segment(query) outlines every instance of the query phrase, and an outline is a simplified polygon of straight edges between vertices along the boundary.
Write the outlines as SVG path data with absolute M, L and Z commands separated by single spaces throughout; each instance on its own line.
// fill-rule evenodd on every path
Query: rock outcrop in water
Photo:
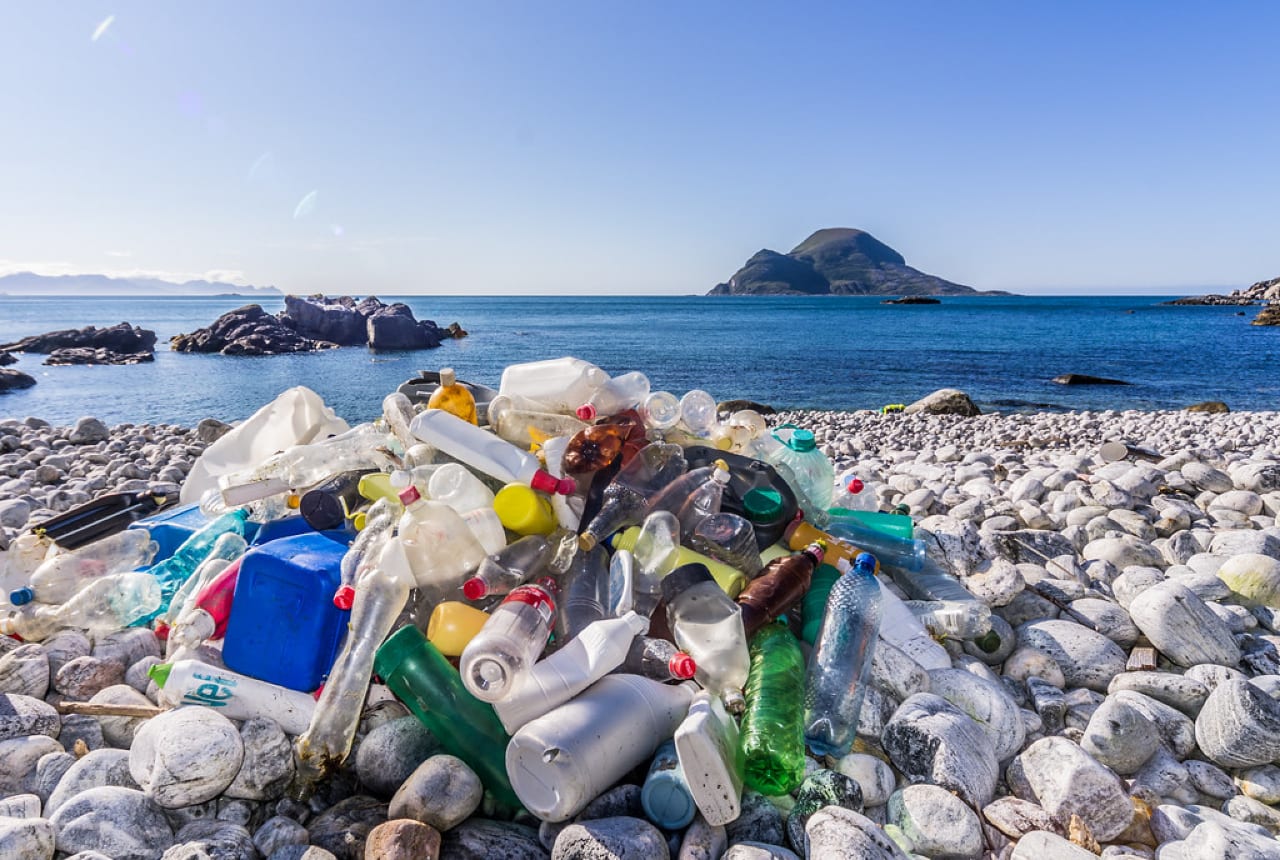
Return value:
M 171 348 L 178 352 L 218 353 L 226 355 L 270 355 L 303 352 L 366 344 L 372 349 L 384 351 L 435 348 L 445 339 L 467 336 L 456 322 L 444 330 L 430 320 L 417 320 L 408 306 L 400 303 L 389 305 L 372 296 L 359 300 L 346 296 L 333 298 L 320 295 L 301 297 L 285 296 L 285 310 L 272 316 L 259 305 L 251 304 L 226 313 L 208 327 L 172 337 Z
M 59 330 L 29 337 L 1 346 L 0 350 L 50 355 L 44 365 L 94 364 L 135 364 L 154 360 L 155 332 L 124 322 L 100 329 L 93 326 L 77 329 Z
M 985 295 L 1008 294 L 998 291 L 983 292 L 924 273 L 906 265 L 903 256 L 865 231 L 847 228 L 830 228 L 817 231 L 786 255 L 767 249 L 759 251 L 728 281 L 713 288 L 708 295 Z
M 1164 303 L 1170 305 L 1202 305 L 1223 306 L 1252 305 L 1272 301 L 1280 302 L 1280 278 L 1257 282 L 1246 288 L 1234 291 L 1228 295 L 1212 294 L 1180 298 Z

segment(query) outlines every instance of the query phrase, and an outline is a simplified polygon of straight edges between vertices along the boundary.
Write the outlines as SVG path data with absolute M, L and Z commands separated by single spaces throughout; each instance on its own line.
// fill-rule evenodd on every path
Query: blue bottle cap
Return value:
M 23 587 L 10 593 L 9 598 L 11 603 L 16 606 L 22 606 L 34 600 L 34 591 L 28 587 Z
M 807 452 L 815 449 L 816 445 L 816 441 L 813 432 L 807 429 L 801 428 L 793 431 L 787 442 L 788 447 L 797 452 Z
M 854 569 L 863 574 L 870 576 L 874 576 L 877 565 L 877 560 L 872 554 L 865 552 L 861 552 L 855 558 L 853 564 Z

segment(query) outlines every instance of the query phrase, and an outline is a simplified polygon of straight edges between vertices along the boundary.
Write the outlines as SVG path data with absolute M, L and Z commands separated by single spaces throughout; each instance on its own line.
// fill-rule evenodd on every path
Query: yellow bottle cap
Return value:
M 558 522 L 549 499 L 544 495 L 523 484 L 512 483 L 506 486 L 495 495 L 493 507 L 504 527 L 521 535 L 549 534 L 557 527 Z

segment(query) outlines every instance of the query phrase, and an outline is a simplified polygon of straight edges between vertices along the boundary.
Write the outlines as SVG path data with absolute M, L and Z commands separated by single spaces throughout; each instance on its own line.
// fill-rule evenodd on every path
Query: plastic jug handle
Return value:
M 771 433 L 774 439 L 780 443 L 789 447 L 788 442 L 783 439 L 778 435 L 779 431 L 786 429 L 794 430 L 799 429 L 797 424 L 788 422 L 777 426 Z

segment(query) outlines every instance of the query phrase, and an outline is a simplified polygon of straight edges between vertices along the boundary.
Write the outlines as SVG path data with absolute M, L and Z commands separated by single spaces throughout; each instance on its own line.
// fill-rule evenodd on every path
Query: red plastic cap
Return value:
M 486 583 L 478 577 L 474 577 L 464 582 L 463 587 L 463 593 L 466 599 L 474 601 L 484 598 L 490 591 Z
M 355 593 L 354 587 L 348 585 L 342 585 L 336 592 L 333 598 L 333 602 L 336 607 L 342 610 L 350 610 L 353 604 Z
M 683 680 L 687 680 L 693 678 L 696 672 L 696 662 L 692 656 L 684 652 L 679 652 L 672 657 L 669 663 L 669 668 L 672 674 L 677 678 Z
M 852 477 L 847 484 L 847 490 L 851 493 L 856 495 L 862 492 L 865 487 L 865 483 L 856 477 Z
M 403 505 L 407 506 L 415 502 L 421 498 L 421 494 L 416 487 L 411 484 L 399 493 L 399 499 Z
M 170 634 L 170 626 L 165 622 L 159 622 L 154 631 L 156 638 L 161 641 L 167 641 Z
M 530 481 L 531 488 L 549 494 L 572 495 L 577 489 L 576 482 L 569 478 L 558 479 L 543 470 L 538 470 Z
M 595 419 L 597 415 L 596 408 L 590 404 L 585 404 L 577 408 L 576 413 L 577 417 L 584 421 L 589 421 Z
M 323 683 L 311 694 L 313 699 L 319 700 L 325 687 L 325 683 Z

